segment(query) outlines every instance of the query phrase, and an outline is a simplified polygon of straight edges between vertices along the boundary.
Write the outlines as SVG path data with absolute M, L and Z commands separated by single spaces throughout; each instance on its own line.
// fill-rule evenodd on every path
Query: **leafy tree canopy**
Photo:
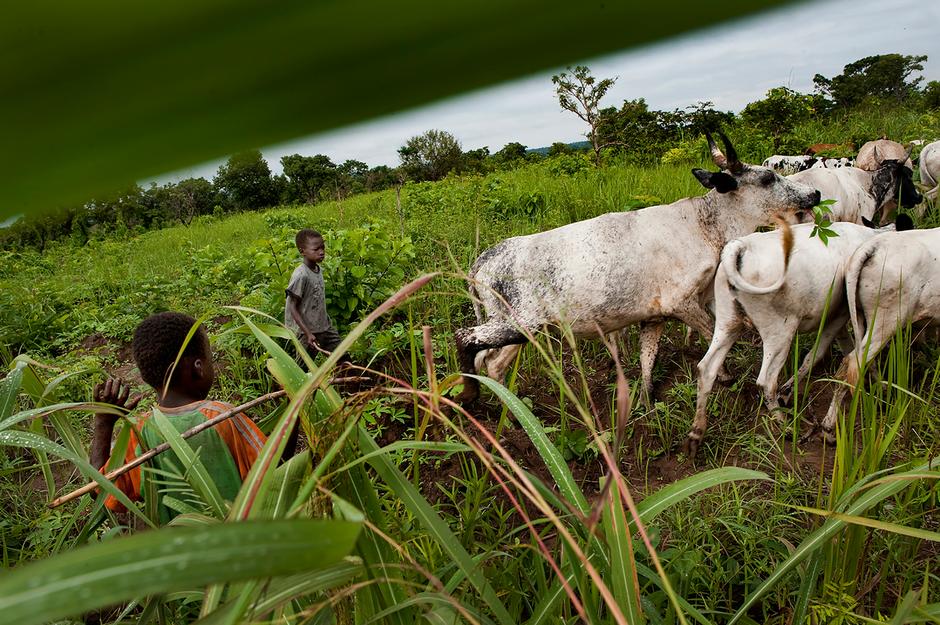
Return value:
M 417 181 L 432 181 L 441 179 L 453 170 L 459 169 L 463 152 L 459 141 L 451 134 L 445 131 L 432 129 L 420 135 L 411 138 L 398 151 L 401 162 L 401 167 L 407 178 Z
M 912 78 L 913 73 L 923 71 L 923 62 L 929 58 L 925 55 L 914 56 L 894 53 L 866 57 L 846 65 L 842 74 L 829 78 L 816 74 L 813 79 L 817 91 L 833 99 L 838 107 L 853 107 L 869 97 L 892 99 L 900 104 L 917 91 L 917 86 L 924 79 L 920 77 Z

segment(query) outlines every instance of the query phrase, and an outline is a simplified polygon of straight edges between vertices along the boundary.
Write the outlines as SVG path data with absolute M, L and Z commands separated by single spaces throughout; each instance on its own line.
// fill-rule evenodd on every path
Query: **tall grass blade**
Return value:
M 807 557 L 828 544 L 829 540 L 846 526 L 846 521 L 830 517 L 821 526 L 807 536 L 792 555 L 779 565 L 763 583 L 748 596 L 729 622 L 732 625 L 744 616 L 751 607 L 767 592 Z M 844 515 L 859 515 L 889 497 L 901 491 L 912 481 L 918 479 L 917 475 L 935 465 L 940 459 L 936 458 L 909 471 L 896 475 L 903 476 L 910 474 L 908 480 L 887 482 L 863 491 L 856 499 L 845 506 Z
M 493 588 L 445 522 L 440 517 L 409 480 L 383 455 L 375 455 L 370 464 L 377 473 L 396 494 L 408 509 L 433 537 L 448 556 L 452 558 L 483 599 L 491 612 L 502 625 L 510 625 L 514 622 Z M 359 431 L 359 447 L 367 454 L 376 452 L 379 448 L 366 430 L 360 426 Z
M 465 374 L 480 381 L 485 385 L 509 408 L 533 443 L 546 465 L 557 485 L 561 494 L 583 514 L 588 514 L 590 509 L 583 492 L 579 489 L 569 468 L 561 454 L 548 437 L 539 421 L 522 401 L 501 384 L 489 377 Z

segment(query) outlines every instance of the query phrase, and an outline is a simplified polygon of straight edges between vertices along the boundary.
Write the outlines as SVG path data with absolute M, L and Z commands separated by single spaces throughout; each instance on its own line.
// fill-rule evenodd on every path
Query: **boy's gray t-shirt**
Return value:
M 301 316 L 308 329 L 314 333 L 326 331 L 332 327 L 331 323 L 326 310 L 324 281 L 321 270 L 315 271 L 302 264 L 294 270 L 286 290 L 287 301 L 285 305 L 285 325 L 297 334 L 302 334 L 289 309 L 289 303 L 291 294 L 299 300 L 298 307 Z

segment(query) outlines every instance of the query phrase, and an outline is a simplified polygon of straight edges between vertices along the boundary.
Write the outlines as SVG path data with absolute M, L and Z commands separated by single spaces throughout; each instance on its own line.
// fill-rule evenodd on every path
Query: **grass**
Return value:
M 262 393 L 278 381 L 289 389 L 295 402 L 271 415 L 269 431 L 282 431 L 294 418 L 303 420 L 317 462 L 289 478 L 268 467 L 246 482 L 245 490 L 277 491 L 294 504 L 278 518 L 328 516 L 359 524 L 360 537 L 347 559 L 331 567 L 278 574 L 269 586 L 252 582 L 206 592 L 191 589 L 230 582 L 209 577 L 187 589 L 188 604 L 173 593 L 150 600 L 142 583 L 120 599 L 132 619 L 158 611 L 171 622 L 193 621 L 193 606 L 234 623 L 273 618 L 296 623 L 349 615 L 342 597 L 352 596 L 357 622 L 630 622 L 790 623 L 799 615 L 825 622 L 861 623 L 896 616 L 904 623 L 940 600 L 933 570 L 938 544 L 881 527 L 873 529 L 806 511 L 836 511 L 935 532 L 938 489 L 935 468 L 888 482 L 877 481 L 938 455 L 938 351 L 901 336 L 873 365 L 834 447 L 793 445 L 794 433 L 766 418 L 753 380 L 760 357 L 754 345 L 738 345 L 727 360 L 735 382 L 716 390 L 711 403 L 709 435 L 694 462 L 677 452 L 693 412 L 695 364 L 707 347 L 697 338 L 686 348 L 681 325 L 670 324 L 654 375 L 656 406 L 618 414 L 617 392 L 636 393 L 638 339 L 635 327 L 618 336 L 616 363 L 604 343 L 549 335 L 521 352 L 510 389 L 484 395 L 483 407 L 470 416 L 447 408 L 449 375 L 456 370 L 450 335 L 471 317 L 460 274 L 480 250 L 507 236 L 541 230 L 655 198 L 666 202 L 701 191 L 686 166 L 636 167 L 622 165 L 559 176 L 539 166 L 477 178 L 406 187 L 402 193 L 404 221 L 399 220 L 392 191 L 309 207 L 291 207 L 153 232 L 125 241 L 102 241 L 78 250 L 59 246 L 43 255 L 12 255 L 0 278 L 7 311 L 2 319 L 5 336 L 35 336 L 32 353 L 64 371 L 88 370 L 59 384 L 60 398 L 88 400 L 93 376 L 125 364 L 117 355 L 127 336 L 126 319 L 108 314 L 121 301 L 143 302 L 128 319 L 160 306 L 216 316 L 215 331 L 244 325 L 239 315 L 222 307 L 248 294 L 207 276 L 213 267 L 266 249 L 260 244 L 293 219 L 337 231 L 380 219 L 388 229 L 410 235 L 415 251 L 404 275 L 442 268 L 446 271 L 395 312 L 364 329 L 359 349 L 378 371 L 380 389 L 362 398 L 342 398 L 328 390 L 311 393 L 313 380 L 327 369 L 305 376 L 260 329 L 220 336 L 214 344 L 226 372 L 217 392 L 223 400 Z M 44 511 L 45 492 L 24 490 L 23 483 L 70 465 L 37 447 L 3 447 L 0 489 L 4 509 L 17 510 L 2 523 L 4 566 L 26 570 L 27 561 L 61 562 L 52 556 L 116 534 L 119 524 L 88 498 L 67 513 Z M 62 442 L 85 434 L 84 413 L 72 410 L 55 421 L 25 421 L 10 430 Z M 60 317 L 110 341 L 104 348 L 78 348 L 78 340 L 52 342 L 42 330 Z M 710 470 L 735 471 L 707 489 L 676 499 L 657 515 L 642 516 L 674 484 L 705 484 Z M 195 524 L 266 515 L 271 509 L 251 508 L 246 494 L 225 510 L 206 506 L 214 520 L 184 514 L 183 521 Z M 40 395 L 22 387 L 5 416 L 33 407 Z M 825 361 L 809 386 L 809 399 L 824 389 Z M 59 371 L 33 370 L 45 388 Z M 191 272 L 193 262 L 205 263 L 204 274 Z

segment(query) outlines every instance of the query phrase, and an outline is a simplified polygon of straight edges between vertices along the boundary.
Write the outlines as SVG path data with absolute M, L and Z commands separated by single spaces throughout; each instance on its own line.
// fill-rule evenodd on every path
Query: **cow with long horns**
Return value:
M 481 253 L 469 273 L 470 293 L 479 325 L 458 329 L 455 334 L 459 363 L 462 373 L 476 373 L 485 363 L 489 376 L 501 380 L 522 344 L 526 343 L 535 331 L 546 326 L 568 325 L 576 336 L 598 336 L 639 322 L 644 399 L 649 400 L 652 385 L 651 374 L 666 318 L 679 319 L 706 337 L 711 337 L 712 319 L 704 304 L 709 298 L 722 247 L 729 241 L 771 223 L 776 215 L 795 223 L 821 199 L 818 190 L 782 177 L 769 169 L 740 162 L 730 141 L 721 133 L 727 153 L 722 153 L 711 136 L 707 135 L 712 157 L 720 172 L 692 169 L 692 173 L 709 192 L 702 196 L 634 211 L 610 213 L 540 233 L 507 239 Z M 464 375 L 464 389 L 458 399 L 465 403 L 475 399 L 480 391 L 477 381 Z

